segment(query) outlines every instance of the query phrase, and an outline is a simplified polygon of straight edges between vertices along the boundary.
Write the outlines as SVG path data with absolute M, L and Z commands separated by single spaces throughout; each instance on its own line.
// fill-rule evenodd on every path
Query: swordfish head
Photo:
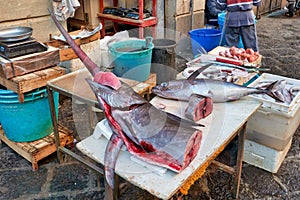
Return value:
M 97 95 L 97 99 L 103 101 L 111 107 L 114 108 L 118 108 L 122 109 L 123 108 L 127 108 L 131 106 L 147 103 L 147 100 L 146 100 L 139 95 L 133 91 L 134 90 L 126 85 L 122 85 L 118 90 L 115 90 L 111 88 L 104 85 L 99 84 L 89 79 L 86 79 L 94 93 Z

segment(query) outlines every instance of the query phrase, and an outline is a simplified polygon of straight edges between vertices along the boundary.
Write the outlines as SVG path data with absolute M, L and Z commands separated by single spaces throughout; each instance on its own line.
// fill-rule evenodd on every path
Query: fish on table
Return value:
M 146 162 L 166 168 L 175 172 L 179 172 L 186 168 L 195 157 L 200 147 L 202 137 L 202 133 L 200 129 L 195 127 L 200 125 L 193 122 L 182 119 L 174 115 L 161 111 L 155 107 L 138 94 L 133 91 L 130 87 L 123 85 L 117 90 L 113 90 L 112 88 L 102 85 L 96 83 L 91 80 L 87 80 L 92 89 L 96 95 L 99 102 L 104 109 L 105 115 L 113 132 L 106 148 L 104 161 L 105 163 L 105 169 L 106 179 L 110 186 L 113 187 L 114 170 L 119 151 L 124 144 L 130 153 L 135 156 Z
M 97 97 L 100 107 L 104 110 L 105 116 L 113 133 L 108 142 L 105 152 L 104 160 L 105 176 L 107 181 L 112 189 L 114 186 L 114 171 L 117 158 L 122 146 L 125 145 L 130 153 L 149 163 L 164 167 L 176 172 L 180 172 L 190 164 L 197 154 L 201 144 L 202 137 L 202 133 L 199 127 L 200 125 L 194 122 L 182 119 L 180 117 L 161 111 L 155 107 L 138 94 L 134 92 L 132 88 L 121 82 L 113 73 L 100 71 L 98 67 L 73 40 L 57 20 L 52 11 L 49 10 L 50 14 L 56 25 L 69 44 L 93 76 L 93 80 L 88 79 L 87 81 Z
M 271 97 L 281 102 L 285 100 L 275 94 L 277 83 L 279 82 L 275 81 L 272 83 L 265 89 L 256 88 L 252 87 L 248 87 L 229 82 L 219 80 L 198 78 L 197 77 L 201 72 L 212 64 L 209 64 L 195 71 L 186 79 L 173 80 L 166 82 L 164 82 L 152 88 L 152 92 L 156 95 L 163 98 L 172 99 L 177 100 L 188 101 L 191 95 L 196 94 L 212 98 L 212 101 L 215 103 L 232 101 L 237 100 L 245 96 L 252 94 L 266 94 Z

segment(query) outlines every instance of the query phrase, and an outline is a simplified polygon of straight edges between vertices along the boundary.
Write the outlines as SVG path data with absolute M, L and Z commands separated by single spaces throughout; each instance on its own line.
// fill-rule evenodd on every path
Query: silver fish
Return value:
M 275 81 L 266 89 L 262 89 L 251 87 L 242 86 L 237 84 L 211 79 L 206 79 L 196 78 L 202 70 L 201 68 L 196 71 L 190 76 L 186 79 L 176 80 L 172 80 L 168 82 L 164 82 L 151 89 L 154 94 L 163 98 L 173 99 L 187 101 L 192 94 L 198 94 L 204 96 L 211 97 L 214 102 L 224 102 L 237 100 L 245 96 L 252 94 L 266 94 L 279 101 L 282 102 L 285 100 L 276 96 L 273 92 L 273 87 L 278 83 Z

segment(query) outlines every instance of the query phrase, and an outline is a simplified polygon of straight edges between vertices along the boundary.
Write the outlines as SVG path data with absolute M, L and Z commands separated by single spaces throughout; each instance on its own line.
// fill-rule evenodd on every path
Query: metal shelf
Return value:
M 151 17 L 144 19 L 143 13 L 143 9 L 140 9 L 139 10 L 139 19 L 137 20 L 126 18 L 121 17 L 110 14 L 103 14 L 104 4 L 103 5 L 103 0 L 99 0 L 100 2 L 100 13 L 98 13 L 98 17 L 103 26 L 102 30 L 101 31 L 101 36 L 104 37 L 105 35 L 105 20 L 109 20 L 113 22 L 114 22 L 114 30 L 118 32 L 118 23 L 131 25 L 139 27 L 139 38 L 144 38 L 144 28 L 147 27 L 153 27 L 153 37 L 155 34 L 155 30 L 157 22 L 157 18 L 156 5 L 157 5 L 156 0 L 152 0 L 152 17 Z M 138 6 L 139 8 L 143 8 L 144 6 L 144 0 L 139 0 Z M 113 5 L 114 7 L 118 7 L 118 0 L 113 0 Z

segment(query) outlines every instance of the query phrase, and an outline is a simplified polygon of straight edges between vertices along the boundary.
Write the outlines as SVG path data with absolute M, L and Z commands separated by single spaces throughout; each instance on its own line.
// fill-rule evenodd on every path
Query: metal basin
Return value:
M 33 29 L 29 27 L 26 27 L 18 26 L 16 27 L 12 27 L 0 29 L 0 42 L 14 42 L 24 40 L 29 38 L 32 34 Z

